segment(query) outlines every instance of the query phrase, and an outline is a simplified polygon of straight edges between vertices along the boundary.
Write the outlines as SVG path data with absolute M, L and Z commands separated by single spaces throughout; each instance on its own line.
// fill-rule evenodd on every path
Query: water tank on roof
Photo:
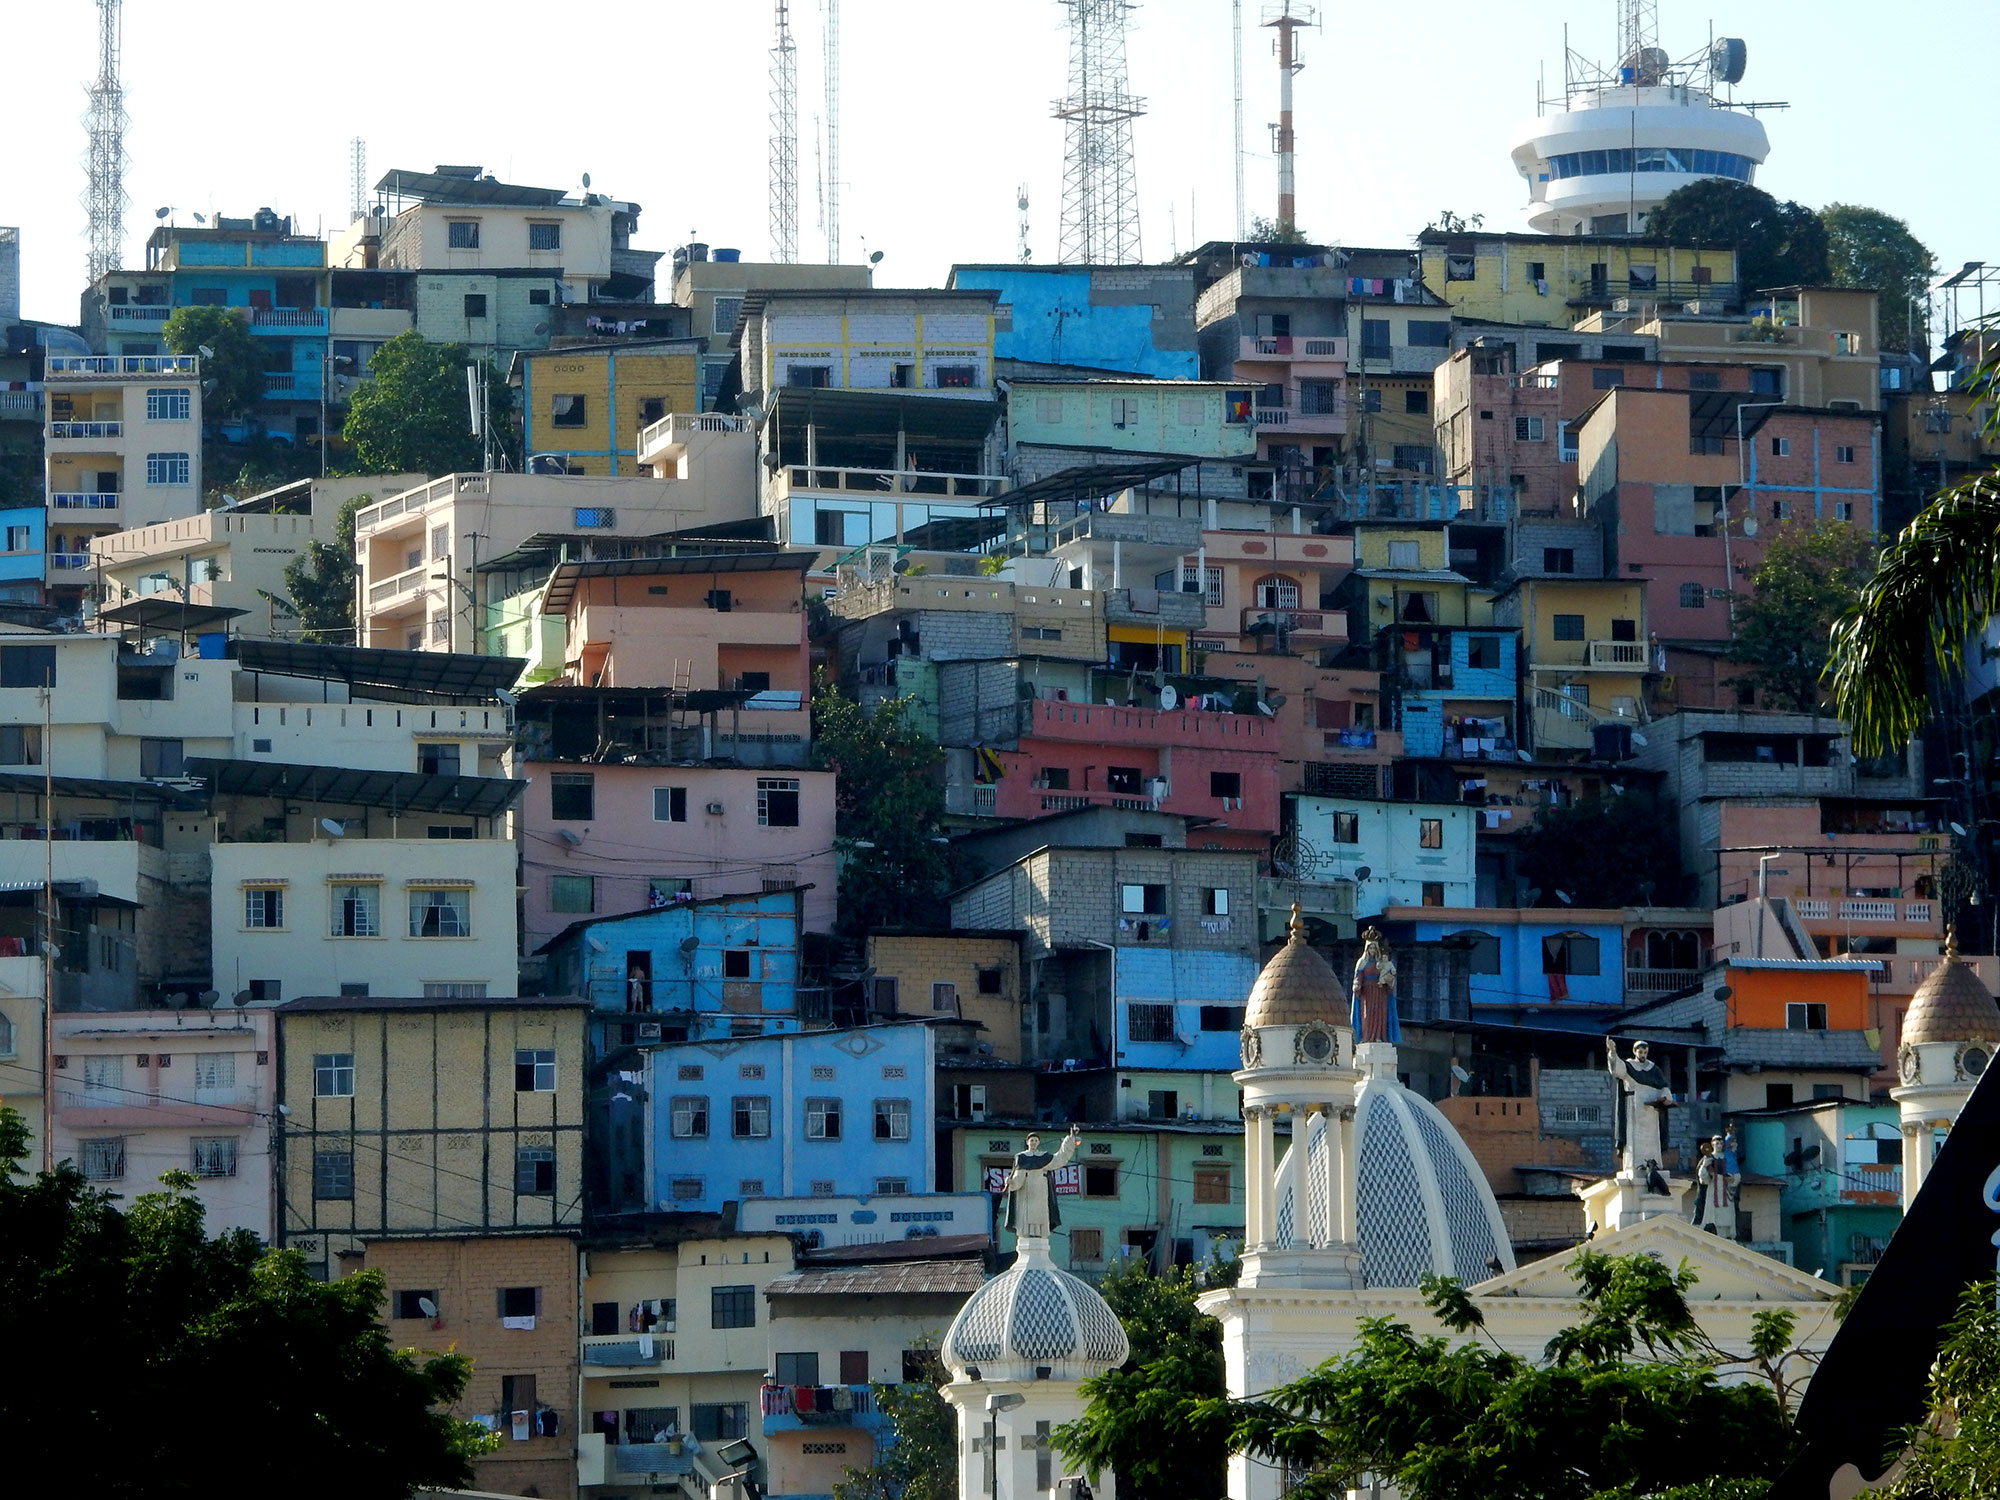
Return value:
M 706 243 L 698 242 L 692 242 L 687 247 L 687 257 L 690 263 L 707 262 L 709 249 Z
M 736 263 L 740 261 L 740 250 L 736 248 L 718 248 L 713 251 L 713 261 L 720 263 Z
M 261 233 L 279 233 L 279 216 L 268 206 L 259 208 L 253 216 L 252 226 L 255 231 Z

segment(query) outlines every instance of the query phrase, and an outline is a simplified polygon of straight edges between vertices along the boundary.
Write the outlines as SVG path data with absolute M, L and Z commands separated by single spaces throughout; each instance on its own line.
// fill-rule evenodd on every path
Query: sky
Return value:
M 265 205 L 328 234 L 347 222 L 350 139 L 365 139 L 370 184 L 390 169 L 476 162 L 505 181 L 573 189 L 588 172 L 594 189 L 644 206 L 636 244 L 659 250 L 694 239 L 766 259 L 769 7 L 757 0 L 576 0 L 562 8 L 507 0 L 346 0 L 316 7 L 251 0 L 125 0 L 123 71 L 129 116 L 125 263 L 140 264 L 157 208 L 246 216 Z M 1066 9 L 1054 0 L 846 0 L 841 6 L 841 220 L 844 260 L 879 250 L 878 285 L 938 286 L 953 263 L 1015 259 L 1018 185 L 1027 187 L 1033 258 L 1057 259 L 1064 133 L 1050 106 L 1067 91 Z M 1521 231 L 1527 190 L 1508 157 L 1545 72 L 1560 81 L 1564 39 L 1600 60 L 1615 50 L 1616 0 L 1433 0 L 1425 6 L 1320 6 L 1321 27 L 1302 33 L 1297 93 L 1299 223 L 1313 239 L 1348 245 L 1401 246 L 1443 210 Z M 1750 65 L 1738 97 L 1789 103 L 1764 117 L 1773 147 L 1758 184 L 1782 198 L 1863 203 L 1906 219 L 1946 268 L 2000 256 L 2000 196 L 1986 189 L 1984 95 L 1952 61 L 1996 55 L 2000 0 L 1923 0 L 1907 26 L 1868 0 L 1660 0 L 1661 44 L 1676 58 L 1701 49 L 1713 31 L 1745 37 Z M 21 227 L 25 315 L 74 322 L 84 275 L 84 90 L 96 70 L 96 6 L 89 0 L 0 0 L 16 144 L 0 171 L 0 223 Z M 1229 0 L 1144 0 L 1130 13 L 1129 86 L 1149 110 L 1134 126 L 1143 254 L 1150 261 L 1235 232 Z M 1247 211 L 1274 214 L 1277 72 L 1262 0 L 1243 0 Z M 817 192 L 822 0 L 793 0 L 800 78 L 801 259 L 826 259 Z

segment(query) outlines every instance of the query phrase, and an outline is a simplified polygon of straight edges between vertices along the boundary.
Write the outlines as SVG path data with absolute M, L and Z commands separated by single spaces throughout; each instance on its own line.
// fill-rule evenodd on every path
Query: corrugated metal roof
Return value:
M 968 1296 L 987 1280 L 984 1264 L 978 1257 L 952 1260 L 925 1260 L 861 1266 L 798 1270 L 775 1279 L 766 1286 L 766 1297 L 805 1295 L 941 1295 Z

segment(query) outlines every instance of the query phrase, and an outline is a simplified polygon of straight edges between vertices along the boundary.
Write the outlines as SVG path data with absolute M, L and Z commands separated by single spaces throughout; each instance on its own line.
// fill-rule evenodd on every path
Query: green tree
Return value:
M 1884 349 L 1907 352 L 1928 352 L 1925 300 L 1928 286 L 1938 267 L 1931 251 L 1913 235 L 1905 221 L 1873 208 L 1835 203 L 1822 209 L 1819 216 L 1827 232 L 1829 278 L 1834 286 L 1876 289 L 1880 294 L 1880 339 Z
M 1429 230 L 1449 234 L 1461 234 L 1478 230 L 1483 226 L 1484 218 L 1481 214 L 1462 216 L 1447 208 L 1440 211 L 1439 217 L 1425 228 Z
M 1228 1432 L 1215 1407 L 1226 1394 L 1220 1323 L 1200 1311 L 1195 1300 L 1206 1287 L 1232 1282 L 1236 1267 L 1214 1266 L 1199 1274 L 1190 1266 L 1155 1276 L 1147 1262 L 1135 1259 L 1113 1265 L 1099 1289 L 1125 1326 L 1133 1348 L 1125 1366 L 1084 1382 L 1080 1390 L 1090 1403 L 1083 1417 L 1056 1430 L 1051 1437 L 1067 1458 L 1094 1474 L 1109 1470 L 1117 1476 L 1119 1493 L 1131 1500 L 1214 1500 L 1225 1493 Z
M 1831 632 L 1836 622 L 1856 605 L 1873 566 L 1873 547 L 1868 533 L 1851 522 L 1782 522 L 1774 529 L 1763 558 L 1752 575 L 1752 592 L 1737 599 L 1734 632 L 1726 657 L 1748 669 L 1740 675 L 1756 687 L 1763 704 L 1789 713 L 1816 713 L 1822 708 L 1822 680 L 1831 652 Z
M 816 678 L 812 706 L 813 764 L 836 773 L 836 836 L 841 864 L 839 885 L 840 929 L 855 936 L 881 925 L 940 925 L 945 921 L 944 898 L 955 882 L 959 867 L 943 828 L 942 747 L 910 723 L 916 701 L 909 697 L 886 700 L 867 710 L 838 691 L 822 674 Z
M 939 1393 L 948 1376 L 935 1349 L 921 1349 L 922 1379 L 896 1384 L 875 1384 L 872 1388 L 875 1405 L 888 1419 L 891 1441 L 868 1469 L 848 1467 L 832 1490 L 833 1500 L 958 1500 L 957 1471 L 958 1433 L 956 1412 Z
M 0 1418 L 15 1432 L 62 1433 L 66 1482 L 82 1492 L 110 1497 L 167 1497 L 278 1492 L 399 1500 L 419 1487 L 460 1488 L 471 1481 L 470 1457 L 492 1445 L 491 1436 L 443 1410 L 463 1394 L 471 1362 L 455 1353 L 428 1357 L 394 1349 L 378 1319 L 385 1286 L 374 1272 L 320 1284 L 294 1252 L 266 1252 L 247 1230 L 208 1237 L 191 1172 L 171 1172 L 123 1213 L 68 1164 L 22 1182 L 18 1162 L 26 1137 L 18 1113 L 0 1109 L 0 1148 L 12 1153 L 0 1181 L 0 1336 L 13 1351 L 33 1350 L 0 1366 Z M 111 1344 L 79 1333 L 78 1309 L 117 1333 Z
M 299 621 L 301 640 L 344 645 L 357 644 L 354 611 L 357 570 L 354 555 L 355 516 L 359 508 L 373 499 L 364 493 L 347 500 L 338 511 L 333 541 L 309 541 L 304 551 L 286 564 L 284 574 L 288 596 L 282 605 Z
M 1750 184 L 1724 178 L 1704 178 L 1675 191 L 1647 214 L 1646 237 L 1659 243 L 1688 246 L 1733 246 L 1737 248 L 1739 284 L 1747 291 L 1790 285 L 1824 285 L 1829 277 L 1827 228 L 1812 210 L 1793 201 L 1782 202 Z
M 1861 753 L 1882 753 L 1899 748 L 1918 732 L 1932 713 L 1926 673 L 1934 668 L 1943 679 L 1954 680 L 2000 602 L 2000 470 L 1972 478 L 1937 495 L 1882 552 L 1857 604 L 1834 626 L 1829 671 L 1835 706 Z M 1998 354 L 1978 370 L 1972 385 L 1994 411 L 1986 431 L 2000 433 L 2000 358 Z
M 342 437 L 353 446 L 360 469 L 372 473 L 419 472 L 432 475 L 480 469 L 483 461 L 482 443 L 471 431 L 465 368 L 474 361 L 465 344 L 429 344 L 412 330 L 382 344 L 370 359 L 368 377 L 353 393 Z M 501 438 L 510 431 L 512 391 L 486 366 L 496 451 L 507 450 Z
M 1648 791 L 1632 788 L 1611 795 L 1538 810 L 1534 822 L 1515 838 L 1519 872 L 1526 885 L 1541 890 L 1540 905 L 1561 905 L 1560 890 L 1584 906 L 1627 906 L 1669 904 L 1678 898 L 1682 881 L 1678 830 L 1672 807 Z
M 1260 215 L 1252 215 L 1244 243 L 1302 245 L 1309 243 L 1307 234 L 1296 225 L 1288 225 L 1280 221 Z
M 1883 1490 L 1869 1492 L 1903 1500 L 1988 1500 L 2000 1492 L 2000 1311 L 1996 1311 L 1994 1282 L 1988 1281 L 1966 1287 L 1930 1374 L 1929 1409 L 1924 1419 L 1908 1434 L 1909 1445 L 1899 1476 Z
M 1417 1336 L 1406 1323 L 1364 1319 L 1359 1349 L 1258 1400 L 1214 1404 L 1208 1409 L 1227 1419 L 1232 1446 L 1302 1475 L 1288 1491 L 1302 1500 L 1333 1500 L 1372 1474 L 1413 1500 L 1610 1500 L 1613 1496 L 1690 1500 L 1756 1500 L 1783 1466 L 1792 1446 L 1786 1402 L 1802 1372 L 1790 1312 L 1775 1308 L 1757 1314 L 1750 1348 L 1738 1354 L 1720 1348 L 1703 1332 L 1687 1304 L 1694 1275 L 1643 1255 L 1612 1257 L 1584 1251 L 1572 1263 L 1584 1316 L 1550 1341 L 1539 1360 L 1522 1358 L 1485 1336 L 1483 1311 L 1458 1282 L 1427 1277 L 1422 1291 L 1431 1310 L 1460 1340 Z
M 199 355 L 204 388 L 203 409 L 206 423 L 245 416 L 263 401 L 266 355 L 242 317 L 228 308 L 200 304 L 176 309 L 162 327 L 162 338 L 171 353 Z

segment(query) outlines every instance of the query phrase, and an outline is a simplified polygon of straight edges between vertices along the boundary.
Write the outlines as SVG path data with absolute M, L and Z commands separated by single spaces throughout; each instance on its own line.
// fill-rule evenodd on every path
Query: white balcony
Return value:
M 173 309 L 165 305 L 141 304 L 112 305 L 108 308 L 109 320 L 114 324 L 142 324 L 155 325 L 164 323 L 171 315 Z
M 252 308 L 250 321 L 253 328 L 280 328 L 306 330 L 317 330 L 325 328 L 327 320 L 326 310 L 318 307 L 302 308 L 274 308 Z
M 1648 651 L 1645 643 L 1636 641 L 1593 640 L 1588 643 L 1587 667 L 1599 669 L 1633 671 L 1644 671 L 1647 666 Z
M 1345 363 L 1347 356 L 1347 341 L 1343 336 L 1303 337 L 1266 335 L 1239 338 L 1238 362 L 1245 363 L 1280 361 L 1293 364 L 1320 362 Z
M 1797 915 L 1806 921 L 1853 923 L 1893 923 L 1930 924 L 1936 920 L 1936 907 L 1929 900 L 1901 902 L 1893 899 L 1871 898 L 1852 898 L 1835 901 L 1828 898 L 1794 898 L 1791 904 Z
M 371 585 L 368 592 L 368 603 L 371 609 L 388 604 L 421 590 L 428 581 L 429 564 L 421 564 L 416 567 L 395 575 L 379 583 Z
M 43 408 L 45 399 L 42 391 L 38 389 L 24 390 L 0 390 L 0 420 L 38 417 Z
M 53 492 L 48 497 L 48 508 L 59 510 L 114 511 L 119 508 L 121 497 L 118 492 Z
M 46 434 L 50 440 L 98 440 L 122 437 L 122 421 L 51 421 Z
M 769 488 L 775 500 L 800 491 L 819 491 L 872 497 L 905 496 L 932 498 L 978 499 L 998 496 L 1009 482 L 1004 475 L 946 473 L 904 469 L 871 469 L 794 465 L 781 468 L 773 475 Z
M 193 355 L 126 355 L 122 356 L 50 356 L 44 362 L 44 379 L 72 379 L 99 380 L 118 377 L 193 376 L 198 373 L 198 358 Z
M 49 558 L 49 565 L 52 571 L 85 571 L 91 566 L 91 555 L 86 553 L 50 553 Z
M 488 494 L 488 481 L 484 475 L 448 475 L 427 485 L 356 512 L 355 531 L 358 536 L 424 510 L 459 493 L 481 495 Z

